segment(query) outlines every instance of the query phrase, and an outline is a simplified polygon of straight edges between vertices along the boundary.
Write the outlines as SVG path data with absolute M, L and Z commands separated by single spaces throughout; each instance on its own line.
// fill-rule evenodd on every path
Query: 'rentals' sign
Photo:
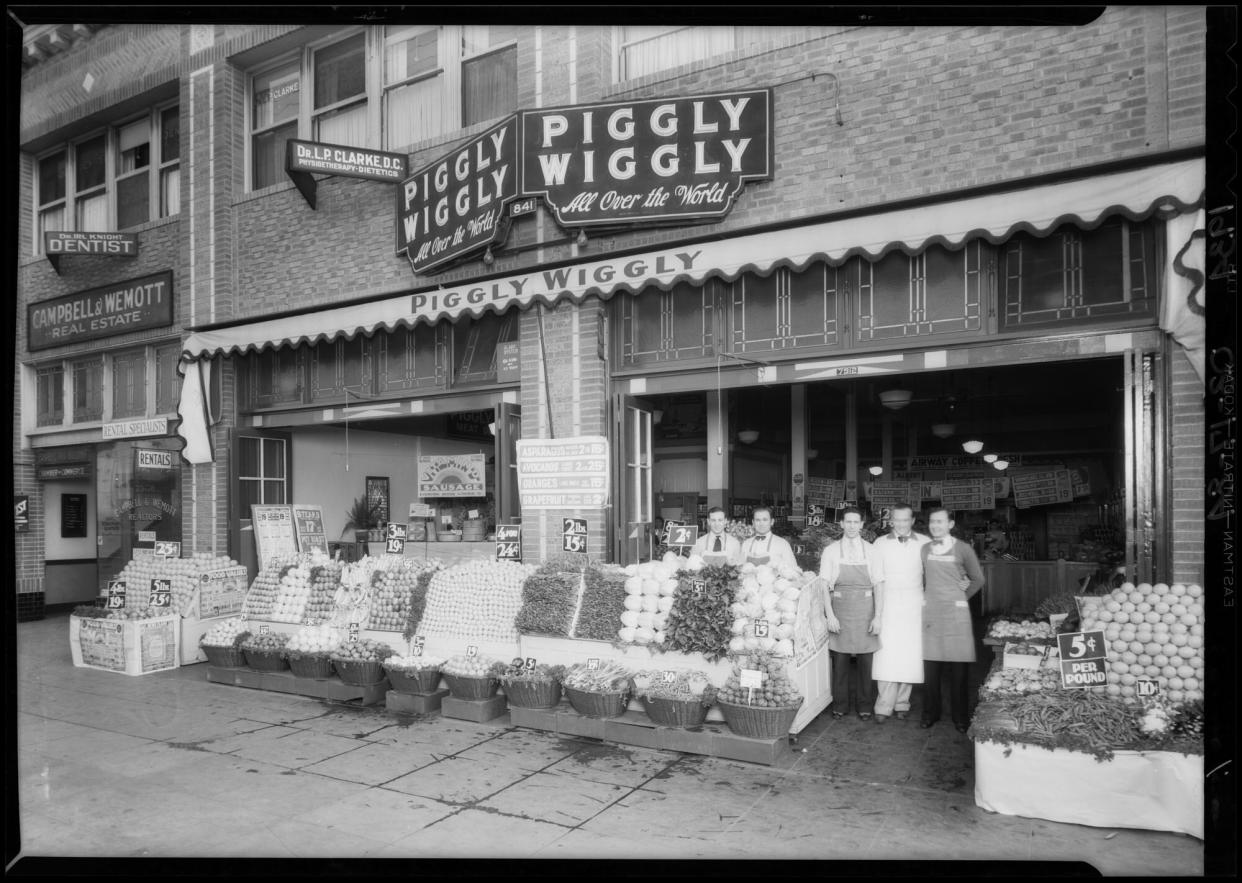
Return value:
M 745 183 L 773 177 L 773 96 L 770 88 L 669 99 L 618 102 L 522 111 L 523 142 L 520 188 L 523 196 L 541 196 L 560 224 L 569 227 L 672 221 L 724 217 Z
M 32 351 L 78 341 L 96 339 L 137 330 L 170 326 L 173 321 L 173 279 L 171 270 L 28 305 L 28 349 Z
M 396 252 L 407 255 L 415 272 L 422 273 L 492 244 L 501 236 L 504 228 L 501 223 L 506 205 L 517 196 L 518 120 L 514 115 L 473 139 L 452 153 L 420 169 L 399 185 L 397 198 Z

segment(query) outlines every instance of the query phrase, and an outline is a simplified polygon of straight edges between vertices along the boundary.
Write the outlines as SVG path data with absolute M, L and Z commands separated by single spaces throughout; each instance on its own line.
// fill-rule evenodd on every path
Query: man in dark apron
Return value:
M 707 565 L 740 565 L 742 562 L 740 541 L 734 536 L 725 531 L 727 520 L 726 514 L 723 508 L 717 506 L 710 509 L 707 516 L 708 532 L 698 539 L 693 548 L 692 553 L 701 556 Z
M 974 637 L 968 599 L 984 586 L 984 577 L 977 558 L 969 543 L 957 541 L 950 533 L 954 523 L 947 508 L 935 508 L 929 514 L 928 526 L 932 541 L 922 547 L 924 591 L 923 627 L 924 689 L 921 728 L 931 727 L 940 718 L 942 707 L 940 684 L 942 674 L 948 673 L 950 684 L 950 704 L 952 719 L 958 732 L 965 733 L 969 727 L 967 684 L 968 665 L 976 659 Z
M 824 606 L 828 623 L 832 689 L 832 716 L 839 720 L 849 711 L 851 679 L 851 655 L 858 661 L 854 677 L 858 716 L 863 721 L 871 719 L 876 699 L 876 686 L 872 676 L 872 657 L 880 645 L 880 626 L 883 609 L 883 590 L 884 576 L 881 558 L 877 551 L 861 537 L 862 517 L 858 509 L 846 508 L 841 519 L 844 537 L 825 548 L 821 556 L 820 575 L 825 584 Z

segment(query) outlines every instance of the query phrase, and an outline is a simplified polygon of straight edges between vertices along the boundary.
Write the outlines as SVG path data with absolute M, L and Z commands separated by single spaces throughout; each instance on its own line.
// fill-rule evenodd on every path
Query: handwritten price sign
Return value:
M 698 529 L 697 525 L 675 525 L 669 531 L 668 545 L 674 547 L 684 547 L 693 546 L 696 542 L 698 538 Z
M 586 551 L 588 531 L 588 524 L 586 519 L 574 518 L 563 518 L 563 552 L 580 553 Z

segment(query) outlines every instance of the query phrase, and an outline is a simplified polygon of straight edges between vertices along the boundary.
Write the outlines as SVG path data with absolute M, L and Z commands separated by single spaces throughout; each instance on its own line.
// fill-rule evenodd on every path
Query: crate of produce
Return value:
M 180 667 L 180 617 L 176 615 L 152 616 L 134 616 L 130 618 L 109 617 L 102 608 L 79 608 L 70 618 L 71 657 L 75 666 L 113 671 L 131 676 L 137 676 Z
M 1009 669 L 1039 669 L 1047 653 L 1047 646 L 1029 642 L 1020 642 L 1004 644 L 1003 667 Z
M 718 705 L 730 730 L 739 735 L 751 738 L 764 739 L 772 739 L 787 735 L 802 703 L 789 706 L 761 706 L 739 705 L 721 701 Z

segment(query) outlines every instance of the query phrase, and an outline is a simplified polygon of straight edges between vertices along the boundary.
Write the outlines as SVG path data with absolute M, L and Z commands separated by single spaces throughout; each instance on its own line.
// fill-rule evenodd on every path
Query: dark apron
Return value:
M 828 647 L 830 651 L 850 654 L 871 653 L 879 649 L 879 637 L 868 632 L 875 615 L 875 606 L 872 582 L 866 565 L 842 563 L 835 587 L 831 591 L 832 610 L 840 624 L 840 631 L 835 634 L 829 633 Z

